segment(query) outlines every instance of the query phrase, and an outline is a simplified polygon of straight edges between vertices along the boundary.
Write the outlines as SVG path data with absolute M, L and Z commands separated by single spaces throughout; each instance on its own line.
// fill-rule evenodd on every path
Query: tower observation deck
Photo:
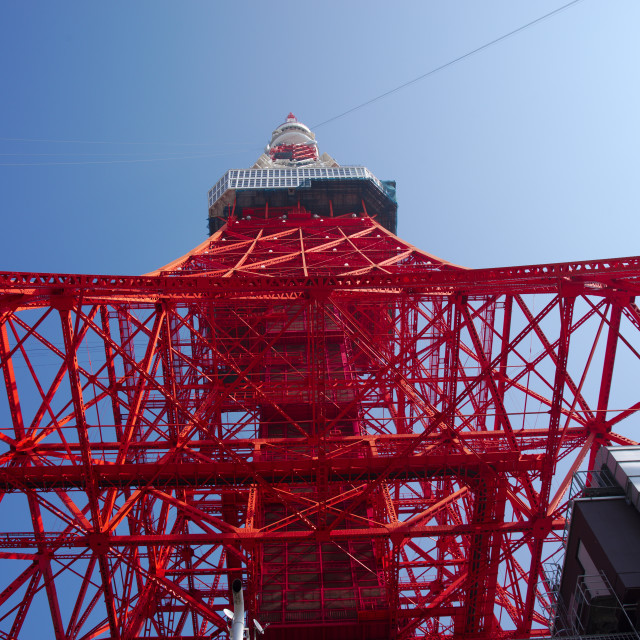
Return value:
M 571 477 L 579 466 L 592 464 L 600 445 L 635 444 L 631 427 L 640 403 L 637 386 L 624 383 L 640 373 L 640 312 L 633 299 L 640 283 L 640 257 L 475 270 L 452 264 L 398 239 L 395 183 L 380 180 L 364 166 L 342 166 L 318 148 L 314 134 L 290 113 L 252 168 L 228 170 L 209 192 L 209 237 L 191 252 L 142 277 L 0 272 L 0 363 L 6 391 L 0 404 L 0 638 L 39 637 L 62 639 L 227 638 L 232 582 L 242 580 L 249 632 L 265 627 L 264 639 L 348 640 L 533 638 L 547 636 L 555 614 L 543 563 L 561 547 Z

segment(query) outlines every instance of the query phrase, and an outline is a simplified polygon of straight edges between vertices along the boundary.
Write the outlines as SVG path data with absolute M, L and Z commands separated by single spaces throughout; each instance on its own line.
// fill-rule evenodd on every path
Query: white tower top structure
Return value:
M 257 169 L 310 166 L 317 167 L 339 167 L 338 163 L 326 153 L 319 156 L 315 134 L 305 125 L 297 120 L 293 113 L 289 113 L 285 122 L 280 125 L 273 131 L 271 140 L 252 168 Z

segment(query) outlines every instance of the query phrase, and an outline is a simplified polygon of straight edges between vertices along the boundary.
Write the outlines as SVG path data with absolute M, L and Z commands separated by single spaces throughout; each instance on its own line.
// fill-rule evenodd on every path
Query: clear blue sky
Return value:
M 310 127 L 432 69 L 561 6 L 566 1 L 450 0 L 401 2 L 396 6 L 379 0 L 343 2 L 154 2 L 5 2 L 0 5 L 1 100 L 0 107 L 0 200 L 2 211 L 0 270 L 130 273 L 149 272 L 204 240 L 207 191 L 227 168 L 249 166 L 289 110 Z M 457 263 L 477 267 L 638 254 L 640 183 L 638 179 L 640 88 L 638 81 L 640 3 L 633 0 L 584 0 L 573 7 L 431 77 L 317 130 L 321 151 L 327 151 L 342 164 L 365 164 L 381 178 L 398 180 L 399 234 L 423 249 Z

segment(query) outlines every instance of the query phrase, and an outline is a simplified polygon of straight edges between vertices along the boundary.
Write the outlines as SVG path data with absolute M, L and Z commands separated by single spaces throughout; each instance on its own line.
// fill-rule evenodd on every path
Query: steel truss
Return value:
M 257 211 L 241 220 L 232 216 L 226 226 L 190 254 L 152 274 L 142 277 L 0 273 L 0 361 L 6 388 L 0 423 L 1 550 L 0 629 L 1 638 L 31 637 L 35 632 L 61 639 L 214 638 L 227 636 L 221 608 L 228 606 L 230 581 L 241 576 L 251 617 L 270 624 L 265 637 L 350 638 L 520 638 L 546 635 L 549 608 L 542 564 L 561 538 L 569 483 L 573 472 L 603 444 L 635 443 L 618 432 L 640 407 L 636 383 L 640 356 L 640 312 L 633 301 L 640 279 L 640 258 L 470 271 L 442 261 L 399 240 L 365 215 L 323 219 L 299 208 L 281 212 Z

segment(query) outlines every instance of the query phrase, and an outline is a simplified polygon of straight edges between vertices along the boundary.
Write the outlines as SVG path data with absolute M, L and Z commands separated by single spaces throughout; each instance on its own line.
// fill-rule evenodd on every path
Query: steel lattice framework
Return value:
M 562 538 L 570 475 L 602 445 L 635 443 L 618 433 L 639 409 L 640 313 L 633 300 L 640 285 L 640 258 L 472 270 L 446 263 L 405 243 L 363 212 L 329 218 L 298 206 L 235 217 L 191 253 L 155 273 L 140 277 L 12 273 L 0 273 L 0 363 L 6 388 L 0 424 L 1 549 L 0 638 L 27 637 L 39 623 L 56 639 L 226 638 L 222 608 L 228 605 L 230 580 L 241 577 L 250 614 L 268 626 L 266 638 L 520 638 L 546 635 L 550 610 L 542 564 Z

